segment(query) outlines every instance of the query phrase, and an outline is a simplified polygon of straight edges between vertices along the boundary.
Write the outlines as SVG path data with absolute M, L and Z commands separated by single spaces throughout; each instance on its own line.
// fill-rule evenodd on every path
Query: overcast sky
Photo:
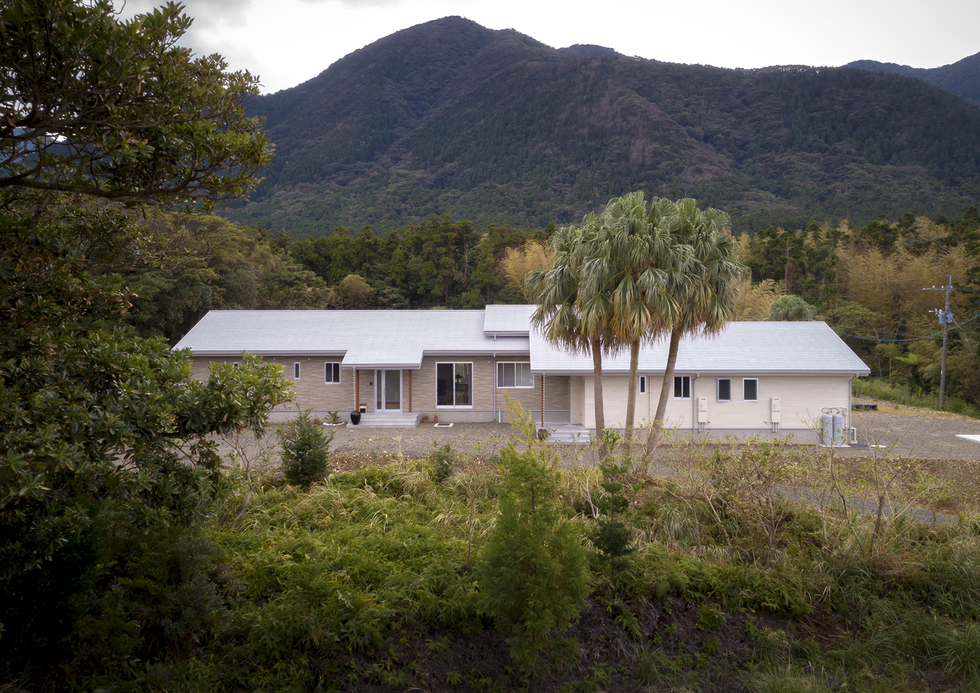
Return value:
M 855 60 L 870 59 L 927 68 L 948 64 L 980 52 L 980 3 L 975 0 L 699 0 L 600 0 L 592 3 L 521 0 L 184 0 L 185 12 L 196 20 L 182 43 L 198 54 L 223 54 L 232 70 L 246 70 L 260 77 L 264 94 L 292 87 L 314 77 L 343 56 L 397 31 L 444 16 L 459 15 L 491 29 L 513 28 L 556 49 L 578 43 L 606 46 L 624 54 L 669 62 L 748 68 L 792 64 L 838 66 Z M 162 3 L 147 0 L 113 0 L 125 18 Z

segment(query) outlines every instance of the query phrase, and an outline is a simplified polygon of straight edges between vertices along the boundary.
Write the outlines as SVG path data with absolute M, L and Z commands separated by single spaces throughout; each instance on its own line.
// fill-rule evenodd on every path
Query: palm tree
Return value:
M 685 334 L 716 334 L 735 314 L 739 282 L 748 274 L 748 269 L 738 261 L 738 247 L 730 233 L 730 220 L 727 214 L 712 208 L 699 210 L 694 199 L 683 199 L 674 204 L 664 200 L 655 200 L 651 207 L 651 218 L 660 215 L 667 217 L 674 216 L 673 237 L 675 242 L 691 247 L 691 261 L 683 271 L 672 273 L 671 292 L 680 309 L 671 325 L 667 361 L 659 400 L 649 441 L 651 445 L 659 435 L 666 409 L 668 396 L 673 384 L 673 376 L 680 339 Z
M 532 322 L 541 327 L 547 341 L 572 351 L 591 353 L 593 361 L 596 435 L 600 443 L 600 455 L 604 458 L 608 453 L 605 443 L 605 429 L 602 393 L 602 354 L 610 349 L 613 342 L 613 333 L 608 316 L 608 305 L 604 305 L 602 297 L 588 296 L 582 292 L 582 276 L 588 242 L 598 229 L 595 214 L 586 215 L 582 228 L 562 228 L 553 235 L 551 242 L 554 253 L 551 268 L 547 270 L 534 270 L 527 275 L 528 284 L 539 294 L 538 307 L 532 317 Z
M 634 422 L 639 351 L 641 342 L 669 329 L 677 315 L 679 307 L 668 290 L 670 272 L 679 265 L 683 265 L 686 253 L 670 243 L 672 219 L 658 217 L 655 223 L 649 220 L 643 193 L 633 192 L 610 201 L 598 220 L 596 231 L 589 238 L 583 270 L 583 291 L 588 296 L 586 303 L 587 311 L 593 302 L 601 304 L 598 310 L 610 321 L 616 346 L 630 348 L 630 374 L 628 386 L 625 441 L 628 448 L 632 440 Z

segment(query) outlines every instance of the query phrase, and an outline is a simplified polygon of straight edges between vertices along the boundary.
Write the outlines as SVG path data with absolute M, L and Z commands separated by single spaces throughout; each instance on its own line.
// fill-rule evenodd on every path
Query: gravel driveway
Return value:
M 856 411 L 853 416 L 853 424 L 857 430 L 857 444 L 840 450 L 841 455 L 866 456 L 875 451 L 903 457 L 922 459 L 937 459 L 980 460 L 980 442 L 957 437 L 958 434 L 980 435 L 980 420 L 949 414 L 881 404 L 882 411 Z M 450 444 L 458 452 L 488 456 L 506 444 L 513 431 L 507 424 L 457 424 L 447 428 L 422 423 L 414 429 L 375 429 L 338 427 L 332 448 L 335 454 L 376 455 L 415 457 L 426 457 L 436 445 Z M 564 456 L 572 459 L 592 457 L 588 454 L 575 454 L 574 446 L 562 446 Z

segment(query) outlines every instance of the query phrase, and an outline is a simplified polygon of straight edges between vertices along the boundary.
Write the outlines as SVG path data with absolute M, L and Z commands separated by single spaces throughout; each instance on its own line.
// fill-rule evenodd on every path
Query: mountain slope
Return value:
M 934 68 L 917 68 L 891 63 L 883 63 L 871 60 L 858 61 L 848 64 L 849 67 L 880 72 L 894 73 L 917 78 L 980 104 L 980 52 L 952 64 Z
M 251 100 L 250 113 L 263 116 L 278 157 L 250 203 L 230 211 L 236 221 L 258 222 L 298 237 L 327 233 L 339 224 L 355 229 L 369 223 L 379 231 L 434 214 L 528 228 L 576 222 L 610 198 L 635 189 L 672 198 L 691 196 L 732 213 L 737 229 L 847 217 L 858 223 L 882 214 L 959 212 L 976 203 L 980 182 L 980 109 L 945 91 L 903 76 L 857 70 L 793 67 L 741 70 L 671 64 L 626 57 L 592 45 L 556 50 L 511 30 L 493 31 L 461 18 L 446 18 L 401 31 L 353 53 L 301 86 Z

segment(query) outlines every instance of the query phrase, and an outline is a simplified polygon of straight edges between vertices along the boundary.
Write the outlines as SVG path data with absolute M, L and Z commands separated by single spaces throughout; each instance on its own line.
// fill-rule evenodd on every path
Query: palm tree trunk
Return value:
M 673 378 L 681 333 L 678 328 L 673 328 L 671 332 L 668 351 L 668 355 L 657 407 L 647 444 L 647 453 L 652 452 L 653 445 L 662 437 L 663 424 L 668 398 L 673 387 Z
M 605 440 L 605 429 L 602 384 L 602 340 L 594 337 L 590 342 L 593 357 L 594 375 L 594 396 L 596 435 L 600 445 L 600 459 L 605 459 L 609 452 Z
M 628 385 L 628 395 L 625 428 L 625 443 L 628 456 L 629 455 L 632 442 L 635 419 L 636 390 L 638 371 L 638 360 L 640 344 L 640 339 L 633 339 L 630 344 L 630 379 Z

